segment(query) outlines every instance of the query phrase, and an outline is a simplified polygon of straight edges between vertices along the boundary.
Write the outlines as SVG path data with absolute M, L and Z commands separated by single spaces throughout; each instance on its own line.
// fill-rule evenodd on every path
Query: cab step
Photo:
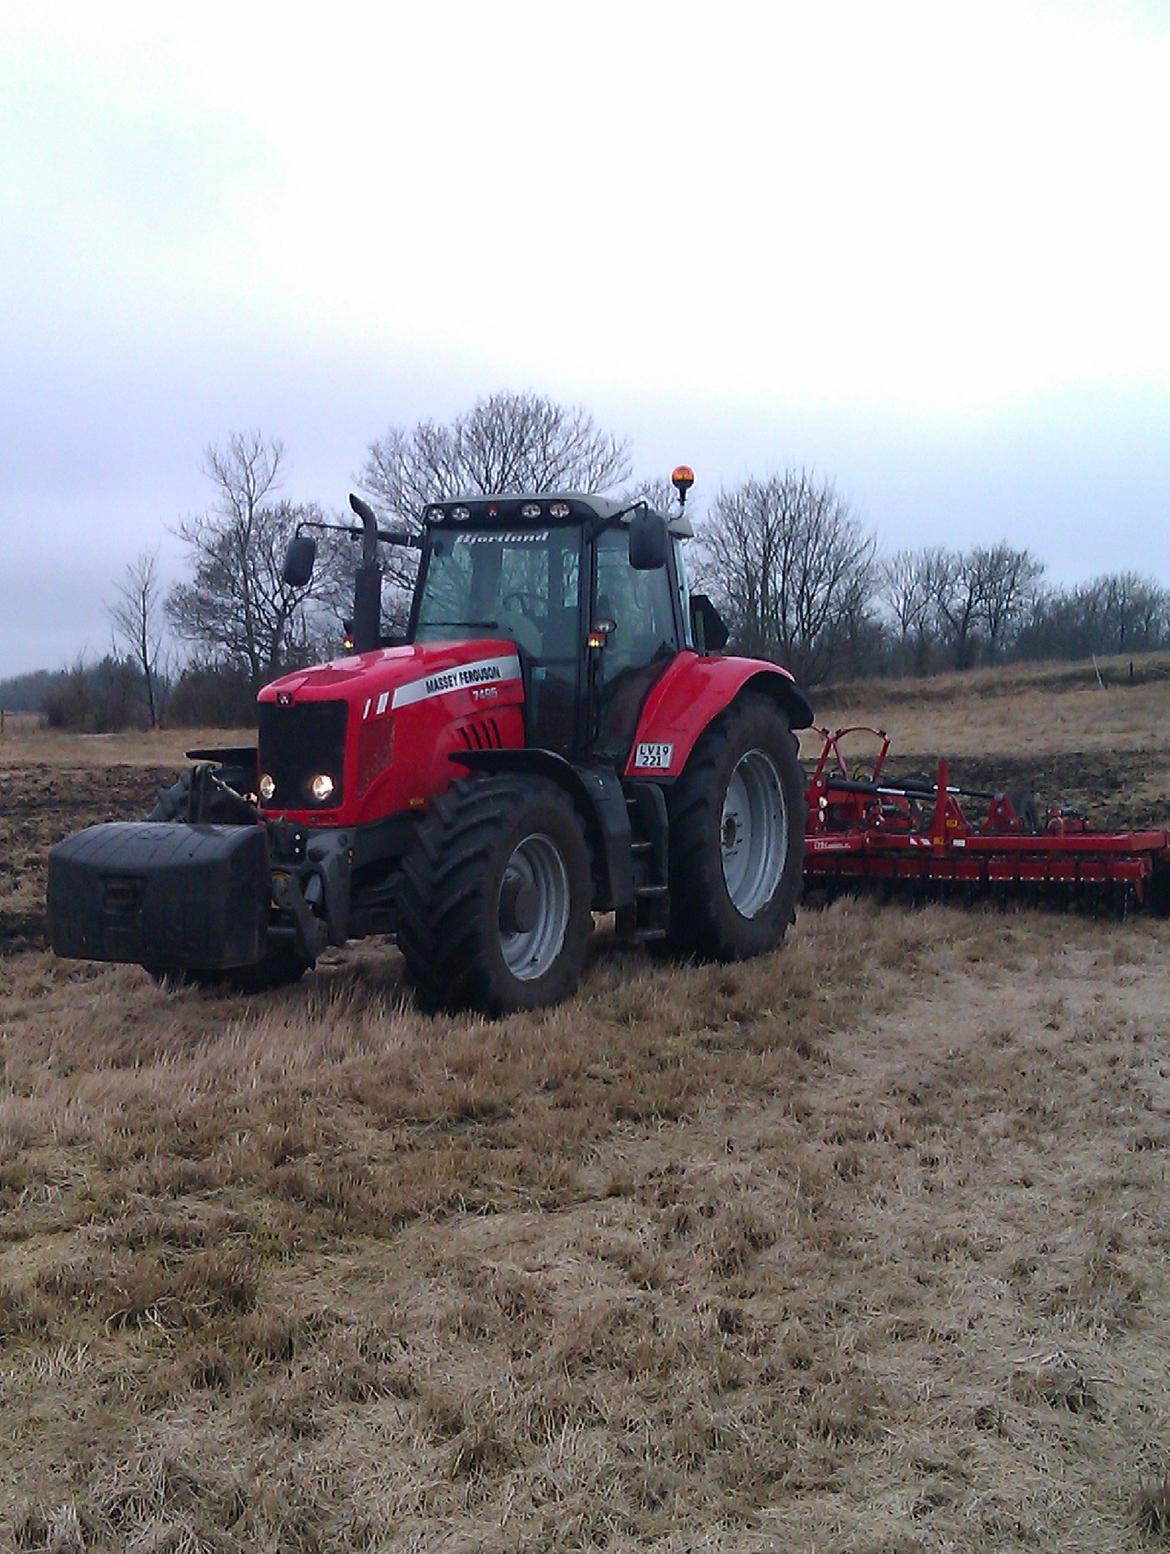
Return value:
M 633 904 L 617 914 L 617 933 L 629 942 L 640 943 L 664 939 L 668 936 L 670 915 L 668 825 L 668 813 L 662 788 L 655 783 L 637 782 L 626 785 L 626 801 L 631 827 L 631 849 L 635 879 Z

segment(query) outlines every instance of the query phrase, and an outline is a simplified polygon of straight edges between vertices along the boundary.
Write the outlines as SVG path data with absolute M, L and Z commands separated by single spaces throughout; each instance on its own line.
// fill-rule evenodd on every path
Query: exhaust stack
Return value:
M 378 556 L 379 533 L 375 514 L 369 504 L 352 492 L 349 497 L 350 506 L 362 523 L 362 559 L 355 576 L 353 614 L 351 635 L 355 654 L 373 651 L 379 647 L 381 636 L 382 571 Z

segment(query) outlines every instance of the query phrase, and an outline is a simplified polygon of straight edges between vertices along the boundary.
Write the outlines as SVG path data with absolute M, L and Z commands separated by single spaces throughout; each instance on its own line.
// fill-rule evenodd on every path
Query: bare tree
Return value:
M 50 727 L 75 729 L 93 733 L 114 732 L 135 725 L 141 718 L 141 687 L 139 681 L 139 667 L 133 658 L 107 654 L 101 661 L 90 664 L 83 653 L 68 667 L 52 678 L 44 693 L 42 709 Z
M 887 607 L 898 631 L 903 665 L 922 675 L 929 668 L 932 650 L 937 640 L 940 600 L 949 596 L 954 569 L 954 557 L 942 548 L 931 547 L 917 550 L 903 550 L 884 560 L 880 570 L 879 594 Z
M 335 569 L 320 567 L 306 588 L 292 589 L 282 581 L 284 552 L 300 520 L 321 518 L 314 504 L 296 505 L 275 499 L 283 456 L 282 444 L 255 432 L 232 434 L 225 448 L 208 447 L 203 468 L 216 487 L 215 504 L 206 512 L 183 521 L 177 531 L 191 552 L 193 579 L 172 589 L 165 607 L 176 634 L 245 673 L 254 690 L 288 665 L 309 660 L 322 635 L 324 607 L 336 602 L 337 580 Z
M 1158 645 L 1164 640 L 1170 620 L 1170 599 L 1164 589 L 1151 578 L 1129 571 L 1099 579 L 1096 585 L 1101 597 L 1101 611 L 1105 626 L 1103 645 L 1106 651 L 1142 651 Z
M 990 660 L 1002 656 L 1014 632 L 1022 626 L 1043 575 L 1043 564 L 1029 552 L 1002 541 L 991 547 L 976 547 L 965 553 L 938 551 L 936 555 L 936 596 L 940 633 L 956 669 L 971 668 L 983 654 Z
M 803 679 L 814 682 L 826 675 L 839 652 L 861 639 L 872 593 L 874 540 L 865 533 L 831 483 L 804 470 L 790 470 L 763 481 L 750 480 L 734 490 L 721 492 L 698 532 L 703 552 L 696 572 L 714 594 L 742 651 L 778 657 Z
M 652 508 L 671 518 L 676 517 L 680 511 L 677 492 L 669 480 L 662 477 L 649 477 L 626 486 L 615 496 L 623 503 L 645 502 Z M 695 514 L 687 508 L 688 517 L 694 518 Z
M 1022 624 L 1043 577 L 1044 564 L 1027 549 L 1018 549 L 1003 541 L 991 547 L 978 548 L 971 553 L 970 564 L 979 579 L 979 618 L 985 633 L 987 657 L 992 660 L 1001 656 L 1016 628 Z
M 979 644 L 978 627 L 984 605 L 984 577 L 975 553 L 946 552 L 938 576 L 937 606 L 940 634 L 956 669 L 966 669 L 973 666 L 978 656 Z
M 116 598 L 106 607 L 113 626 L 115 641 L 136 664 L 141 673 L 150 729 L 160 728 L 165 711 L 166 675 L 160 663 L 164 635 L 161 588 L 157 551 L 143 553 L 127 567 L 121 580 L 116 586 Z
M 371 445 L 359 479 L 363 488 L 396 524 L 418 530 L 427 504 L 460 496 L 558 490 L 605 491 L 630 478 L 628 443 L 602 431 L 584 408 L 563 406 L 540 394 L 499 392 L 478 401 L 471 409 L 445 425 L 423 420 L 412 427 L 393 427 Z M 396 550 L 387 557 L 386 574 L 401 587 L 410 587 L 414 572 L 413 552 Z
M 1164 647 L 1170 642 L 1170 592 L 1153 579 L 1131 572 L 1109 574 L 1066 588 L 1037 588 L 1028 606 L 1027 618 L 1019 627 L 1013 647 L 1025 658 L 1079 658 L 1095 653 L 1142 652 Z

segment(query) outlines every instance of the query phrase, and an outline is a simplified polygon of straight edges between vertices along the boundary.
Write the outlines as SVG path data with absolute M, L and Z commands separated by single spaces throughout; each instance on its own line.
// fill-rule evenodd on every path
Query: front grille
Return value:
M 341 701 L 301 703 L 286 707 L 261 702 L 258 709 L 260 771 L 273 779 L 275 786 L 272 796 L 264 801 L 266 809 L 334 809 L 342 803 L 344 791 L 343 767 L 347 704 Z M 328 774 L 334 781 L 333 793 L 323 803 L 313 799 L 308 782 L 318 774 Z

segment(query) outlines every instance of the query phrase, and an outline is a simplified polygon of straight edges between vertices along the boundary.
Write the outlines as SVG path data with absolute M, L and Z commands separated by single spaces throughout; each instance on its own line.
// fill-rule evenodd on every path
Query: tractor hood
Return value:
M 258 700 L 283 706 L 302 701 L 342 699 L 353 704 L 372 704 L 363 716 L 379 716 L 392 708 L 462 690 L 515 683 L 518 691 L 521 671 L 515 643 L 503 638 L 480 639 L 403 645 L 349 656 L 285 675 L 261 689 Z
M 506 638 L 492 638 L 404 645 L 345 657 L 283 676 L 259 692 L 260 773 L 271 777 L 273 786 L 264 810 L 312 825 L 361 825 L 404 811 L 416 811 L 460 773 L 452 760 L 462 750 L 522 746 L 524 689 L 517 645 Z M 328 775 L 333 786 L 324 798 L 315 801 L 311 784 L 319 775 Z

